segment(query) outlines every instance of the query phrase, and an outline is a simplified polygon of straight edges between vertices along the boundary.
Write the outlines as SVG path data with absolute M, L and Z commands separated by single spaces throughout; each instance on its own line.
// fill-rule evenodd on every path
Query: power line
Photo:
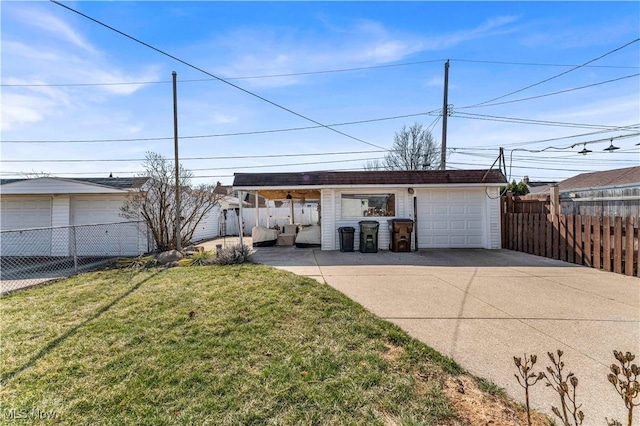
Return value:
M 604 81 L 587 85 L 563 90 L 539 95 L 522 98 L 508 101 L 479 104 L 468 106 L 459 107 L 456 109 L 462 109 L 477 108 L 493 106 L 520 102 L 546 97 L 566 93 L 610 83 L 630 78 L 636 77 L 640 75 L 640 73 L 634 74 L 618 78 Z
M 132 138 L 110 139 L 63 140 L 3 140 L 2 143 L 30 143 L 34 144 L 78 143 L 100 143 L 123 142 L 146 141 L 150 141 L 173 140 L 173 137 L 150 137 L 148 138 Z M 326 126 L 320 125 L 309 126 L 290 128 L 265 130 L 242 132 L 202 135 L 180 136 L 180 140 L 187 139 L 210 138 L 220 137 L 241 136 L 263 134 L 285 132 L 306 130 L 322 128 Z M 331 124 L 326 125 L 334 127 L 382 121 L 392 120 L 427 115 L 434 111 L 416 113 L 387 117 L 377 118 L 355 121 Z M 388 149 L 380 148 L 386 151 Z
M 449 60 L 458 62 L 479 63 L 495 64 L 508 65 L 538 66 L 561 67 L 577 67 L 580 65 L 570 64 L 564 64 L 542 63 L 518 62 L 495 61 L 483 60 L 455 59 L 451 59 Z M 626 66 L 604 65 L 584 65 L 581 67 L 596 68 L 601 68 L 624 69 L 636 69 L 640 68 L 640 66 Z
M 435 60 L 430 60 L 393 64 L 378 65 L 326 70 L 312 71 L 293 73 L 276 74 L 249 76 L 231 77 L 226 77 L 225 80 L 237 80 L 260 79 L 289 77 L 311 75 L 348 72 L 375 69 L 409 66 L 446 61 L 446 59 L 437 59 Z M 0 87 L 71 87 L 94 86 L 136 85 L 157 84 L 167 84 L 172 83 L 172 80 L 164 80 L 160 81 L 121 82 L 103 83 L 55 83 L 49 84 L 45 83 L 25 84 L 0 84 Z M 181 83 L 206 82 L 219 81 L 216 77 L 209 79 L 193 79 L 177 80 Z
M 531 145 L 541 143 L 551 142 L 560 140 L 576 138 L 586 136 L 591 136 L 606 133 L 610 133 L 613 131 L 623 131 L 628 128 L 632 126 L 638 126 L 638 123 L 630 126 L 622 126 L 614 130 L 601 130 L 573 135 L 551 138 L 529 141 L 517 142 L 508 144 L 492 145 L 488 145 L 483 148 L 489 148 L 493 147 L 495 149 L 502 147 L 509 147 L 527 145 Z M 611 139 L 611 137 L 608 137 L 604 139 L 600 139 L 597 141 L 607 141 Z M 581 142 L 576 142 L 575 145 L 583 144 Z M 635 133 L 629 137 L 636 135 Z
M 632 44 L 640 41 L 640 38 L 637 38 L 615 49 L 611 50 L 600 56 L 590 60 L 580 65 L 575 66 L 568 70 L 538 82 L 534 83 L 522 88 L 497 97 L 492 99 L 475 104 L 467 107 L 474 107 L 479 106 L 493 102 L 523 91 L 542 84 L 567 74 L 605 57 L 627 47 Z
M 556 121 L 539 120 L 520 118 L 499 116 L 468 113 L 463 112 L 461 113 L 453 112 L 453 117 L 461 118 L 503 122 L 524 124 L 565 127 L 590 128 L 615 131 L 618 130 L 623 130 L 619 127 L 594 124 L 562 122 Z M 624 129 L 624 130 L 637 128 L 637 126 L 631 126 Z
M 356 151 L 336 152 L 318 153 L 296 154 L 279 154 L 257 155 L 231 156 L 203 157 L 181 157 L 179 161 L 206 160 L 217 160 L 240 159 L 267 158 L 301 157 L 312 156 L 347 155 L 388 152 L 386 150 L 371 150 L 367 151 Z M 12 160 L 0 160 L 0 163 L 24 163 L 39 162 L 41 163 L 50 162 L 54 163 L 59 162 L 137 162 L 143 161 L 146 159 L 138 158 L 133 159 L 129 158 L 123 159 L 66 159 Z
M 400 67 L 443 62 L 447 59 L 436 59 L 434 60 L 428 60 L 391 64 L 367 66 L 336 69 L 309 71 L 293 73 L 272 74 L 247 76 L 226 77 L 226 80 L 238 80 L 261 79 L 289 77 L 335 73 L 369 70 L 396 67 Z M 0 84 L 0 87 L 79 87 L 133 85 L 167 84 L 171 84 L 172 80 L 162 80 L 158 81 L 145 81 L 123 82 L 97 83 L 32 83 Z M 450 59 L 450 61 L 473 63 L 480 63 L 506 65 L 538 66 L 557 67 L 574 67 L 578 65 L 572 64 L 535 63 L 525 62 L 494 61 L 484 60 L 456 59 Z M 640 66 L 593 65 L 587 65 L 584 67 L 616 69 L 636 69 Z M 181 83 L 189 83 L 218 81 L 214 78 L 209 79 L 193 79 L 177 80 Z
M 189 67 L 201 72 L 243 92 L 259 99 L 274 106 L 329 130 L 349 138 L 365 144 L 371 146 L 381 149 L 385 148 L 353 136 L 333 128 L 292 110 L 255 93 L 241 87 L 204 70 L 192 64 L 181 59 L 123 32 L 112 27 L 98 20 L 80 12 L 55 0 L 50 0 L 51 2 L 71 11 L 130 39 Z

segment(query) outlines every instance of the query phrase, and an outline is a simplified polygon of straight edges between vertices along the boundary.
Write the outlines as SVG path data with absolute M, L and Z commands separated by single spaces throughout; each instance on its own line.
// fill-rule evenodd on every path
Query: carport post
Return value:
M 270 217 L 269 204 L 269 200 L 265 198 L 266 212 L 266 227 L 269 228 L 270 228 Z
M 255 203 L 256 221 L 256 226 L 257 228 L 260 224 L 259 223 L 259 205 L 258 201 L 259 193 L 258 191 L 255 191 Z
M 243 225 L 242 227 L 243 221 L 243 191 L 239 190 L 238 192 L 239 206 L 238 222 L 239 226 L 239 239 L 240 245 L 243 245 Z

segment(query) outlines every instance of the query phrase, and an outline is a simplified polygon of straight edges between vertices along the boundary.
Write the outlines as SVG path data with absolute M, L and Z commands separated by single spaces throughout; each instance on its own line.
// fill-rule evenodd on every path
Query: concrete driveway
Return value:
M 515 380 L 514 356 L 538 354 L 537 371 L 542 371 L 550 364 L 546 352 L 563 349 L 566 368 L 579 378 L 578 401 L 583 403 L 586 425 L 603 425 L 606 417 L 627 422 L 623 402 L 607 379 L 610 365 L 615 362 L 612 353 L 614 349 L 636 353 L 640 362 L 640 279 L 610 273 L 508 250 L 422 250 L 410 253 L 395 253 L 384 251 L 375 254 L 347 253 L 290 247 L 257 248 L 251 260 L 314 278 L 332 286 L 377 315 L 398 325 L 414 337 L 455 360 L 470 372 L 490 380 L 506 390 L 515 399 L 524 402 L 524 393 Z M 537 409 L 551 414 L 551 405 L 559 406 L 559 398 L 541 381 L 531 391 L 532 402 Z

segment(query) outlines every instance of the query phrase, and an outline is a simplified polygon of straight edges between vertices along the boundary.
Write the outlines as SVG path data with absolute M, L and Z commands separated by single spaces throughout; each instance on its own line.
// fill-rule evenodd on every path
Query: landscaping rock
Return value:
M 157 261 L 159 265 L 165 265 L 170 263 L 175 262 L 183 258 L 184 257 L 182 253 L 176 250 L 170 250 L 160 253 L 157 257 Z

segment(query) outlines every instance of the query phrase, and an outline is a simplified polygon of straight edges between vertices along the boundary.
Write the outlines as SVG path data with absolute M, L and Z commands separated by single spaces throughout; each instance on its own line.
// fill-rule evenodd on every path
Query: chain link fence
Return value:
M 121 222 L 113 223 L 1 231 L 0 236 L 0 293 L 5 293 L 51 280 L 70 276 L 97 268 L 110 262 L 119 257 L 135 256 L 149 252 L 154 249 L 153 241 L 144 222 Z

